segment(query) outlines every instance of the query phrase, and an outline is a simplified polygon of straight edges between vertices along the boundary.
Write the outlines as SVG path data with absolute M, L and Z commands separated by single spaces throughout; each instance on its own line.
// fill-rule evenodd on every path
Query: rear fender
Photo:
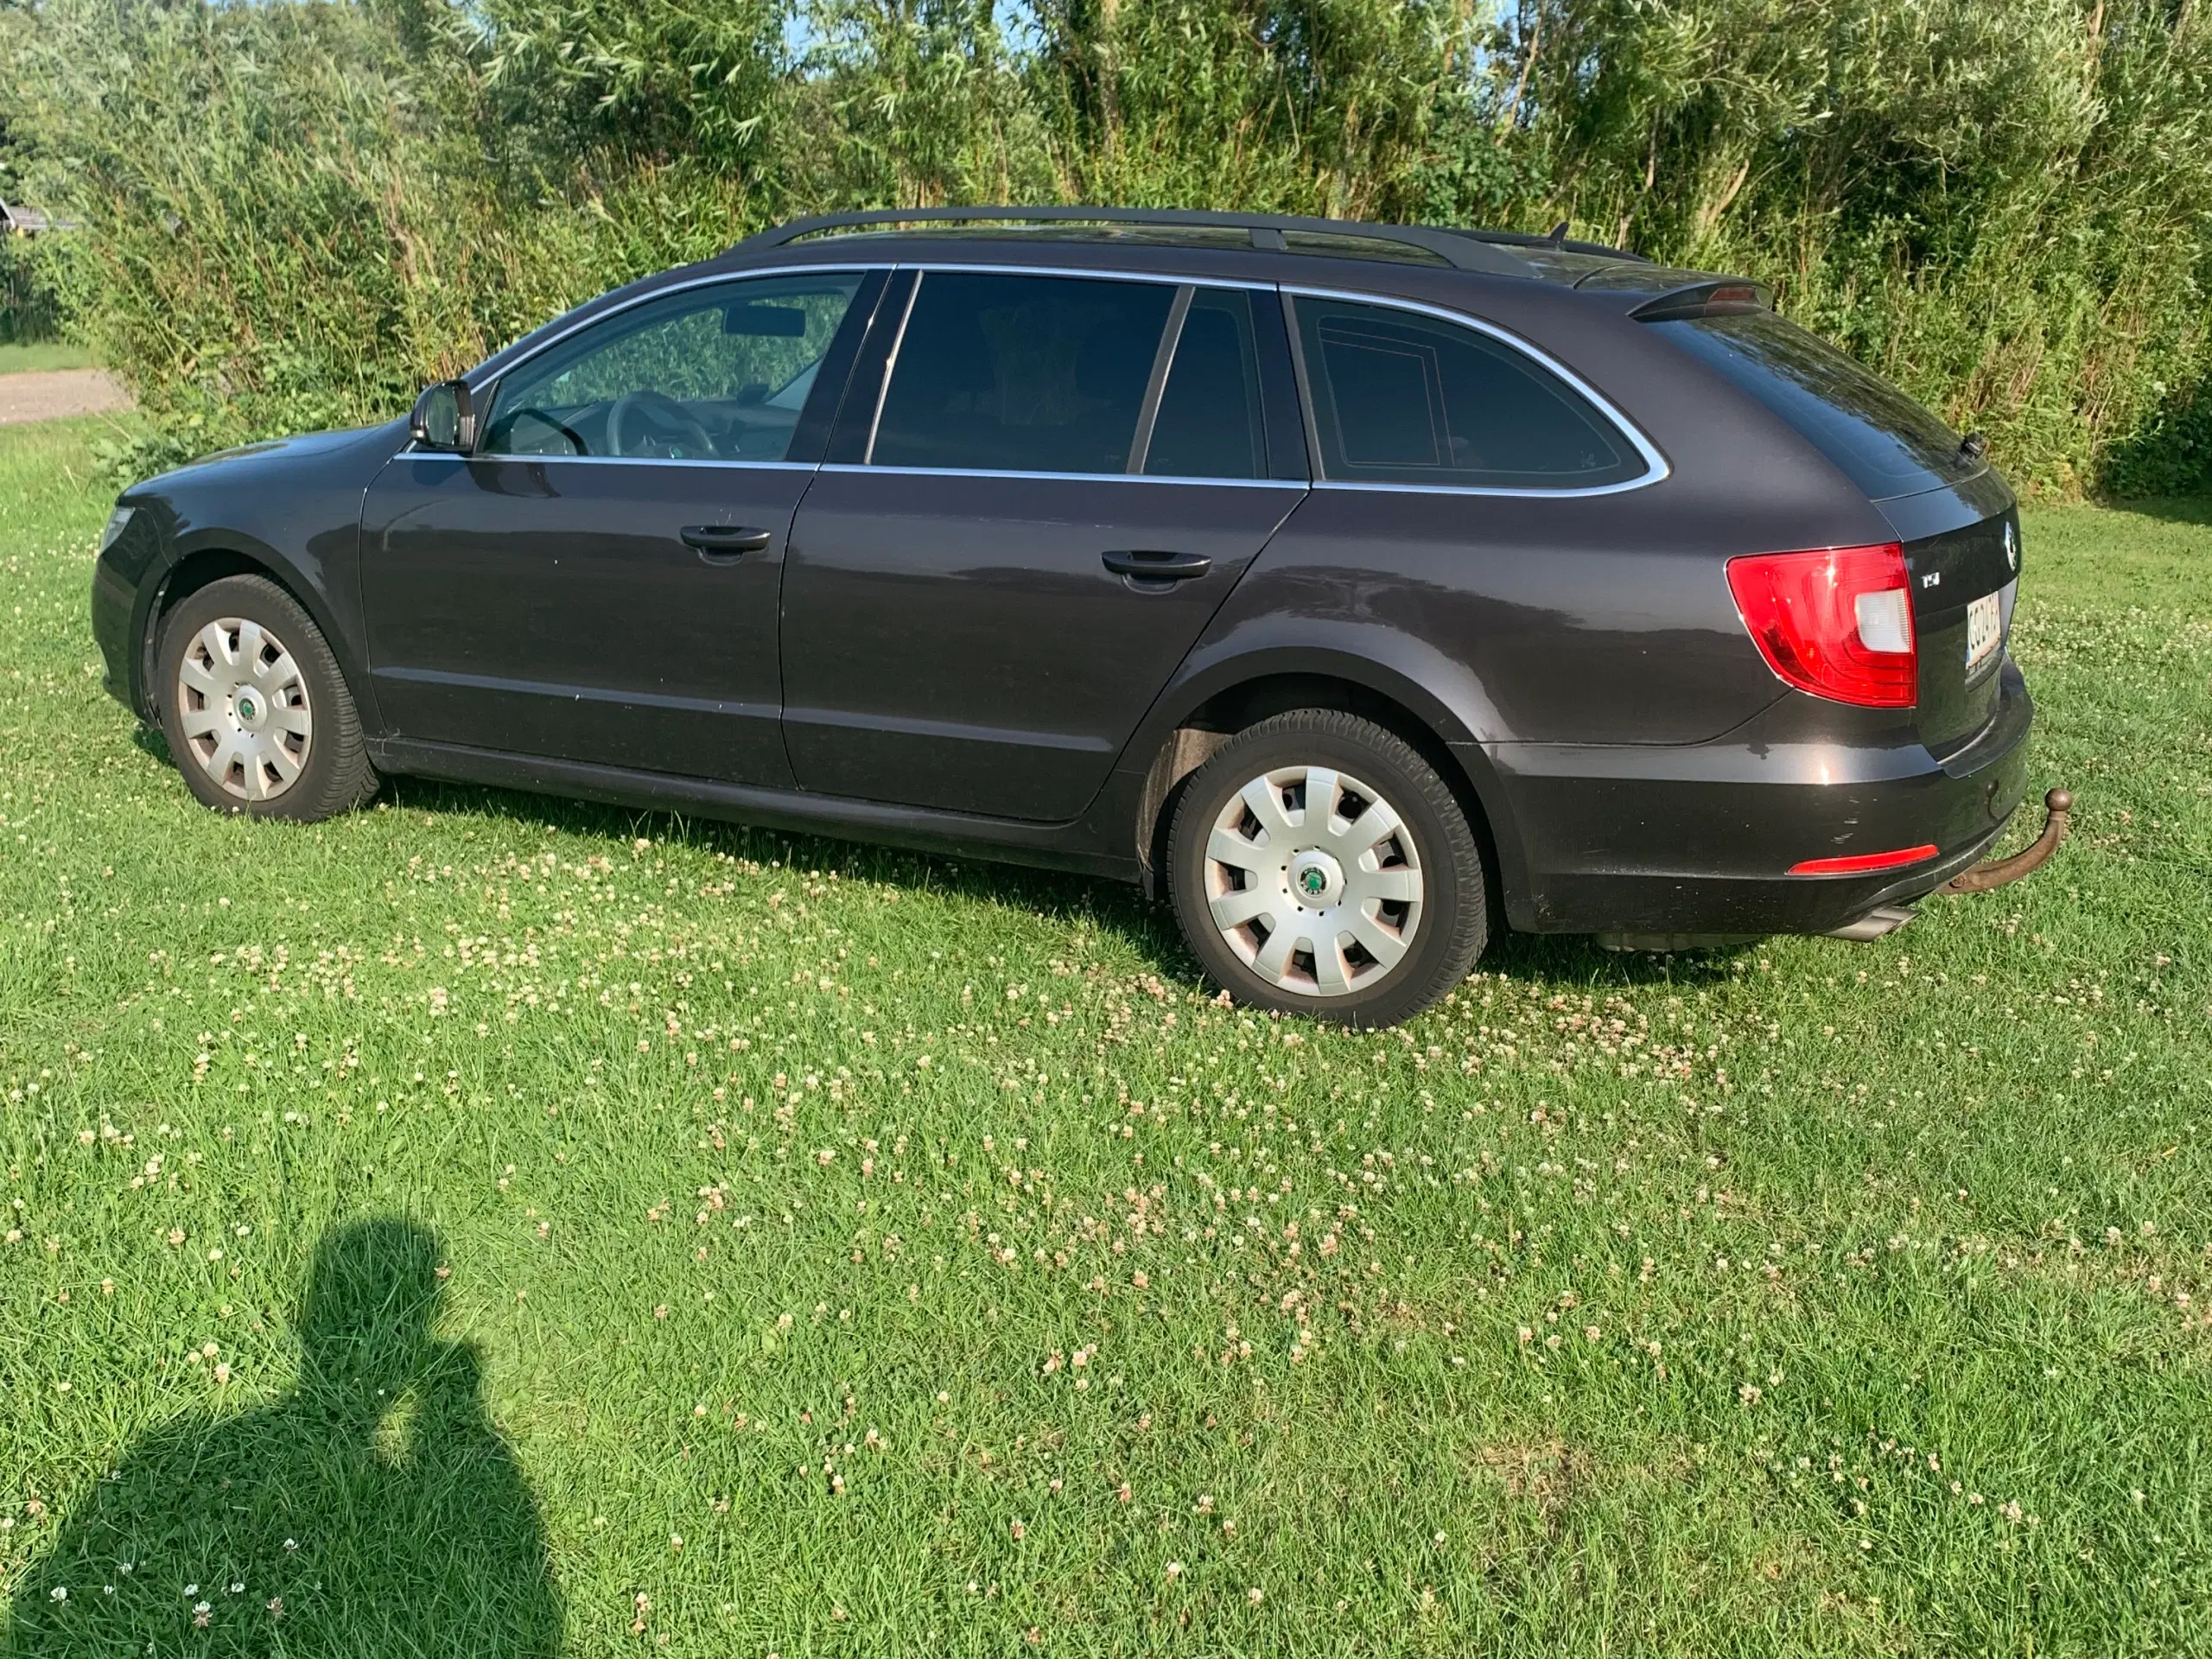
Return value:
M 1195 647 L 1141 722 L 1120 760 L 1116 772 L 1143 775 L 1195 712 L 1239 687 L 1272 679 L 1308 678 L 1344 683 L 1403 713 L 1406 737 L 1419 743 L 1487 828 L 1508 918 L 1518 926 L 1525 907 L 1527 861 L 1496 772 L 1482 747 L 1482 734 L 1494 728 L 1494 711 L 1477 675 L 1433 646 L 1390 629 L 1341 619 L 1274 616 L 1249 619 Z

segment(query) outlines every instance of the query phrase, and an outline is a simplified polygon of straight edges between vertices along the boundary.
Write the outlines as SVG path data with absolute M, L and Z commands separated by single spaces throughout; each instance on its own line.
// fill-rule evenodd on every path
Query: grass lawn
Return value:
M 0 344 L 0 373 L 71 369 L 93 366 L 93 359 L 80 347 L 62 341 L 30 344 Z
M 399 782 L 369 811 L 312 830 L 255 826 L 205 813 L 100 685 L 85 613 L 94 539 L 107 510 L 76 424 L 0 433 L 0 1077 L 7 1231 L 0 1255 L 0 1575 L 17 1653 L 819 1654 L 1832 1653 L 2151 1655 L 2212 1651 L 2212 524 L 2202 509 L 2031 512 L 2016 646 L 2042 704 L 2036 779 L 2076 791 L 2075 836 L 2049 871 L 2001 893 L 1941 901 L 1878 944 L 1787 939 L 1710 958 L 1615 958 L 1574 941 L 1504 941 L 1447 1005 L 1401 1032 L 1357 1036 L 1213 1006 L 1162 914 L 1109 886 L 489 792 Z

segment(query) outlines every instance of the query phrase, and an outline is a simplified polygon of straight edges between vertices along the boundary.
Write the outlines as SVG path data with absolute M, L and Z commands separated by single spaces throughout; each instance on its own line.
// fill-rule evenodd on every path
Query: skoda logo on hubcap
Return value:
M 1327 887 L 1326 875 L 1319 868 L 1309 868 L 1301 874 L 1300 884 L 1305 893 L 1310 897 L 1319 896 Z
M 240 718 L 250 722 L 256 717 L 257 706 L 251 694 L 241 693 L 237 699 L 237 709 Z

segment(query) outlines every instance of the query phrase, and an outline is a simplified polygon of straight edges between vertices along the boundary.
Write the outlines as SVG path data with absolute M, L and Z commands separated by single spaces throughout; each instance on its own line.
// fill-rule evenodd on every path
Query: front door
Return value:
M 839 339 L 864 275 L 834 271 L 692 287 L 614 314 L 511 369 L 495 390 L 478 453 L 467 458 L 411 453 L 397 457 L 371 488 L 363 522 L 363 584 L 373 683 L 386 728 L 401 738 L 772 786 L 791 783 L 779 730 L 779 596 L 790 524 L 815 467 L 792 453 L 825 429 L 842 374 L 823 365 L 849 359 L 850 334 Z
M 1272 292 L 1114 279 L 936 270 L 920 274 L 879 397 L 849 397 L 833 454 L 855 438 L 855 463 L 826 465 L 799 511 L 785 572 L 783 646 L 787 749 L 802 788 L 842 796 L 1043 822 L 1076 817 L 1098 791 L 1139 721 L 1251 560 L 1305 492 L 1303 442 L 1278 414 L 1270 449 L 1269 386 L 1296 409 L 1280 308 Z

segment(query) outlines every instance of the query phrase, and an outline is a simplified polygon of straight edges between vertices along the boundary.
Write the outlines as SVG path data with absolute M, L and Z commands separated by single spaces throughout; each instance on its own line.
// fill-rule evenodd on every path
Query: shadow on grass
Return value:
M 834 871 L 841 879 L 870 880 L 1028 911 L 1058 925 L 1079 923 L 1096 932 L 1115 935 L 1165 973 L 1197 983 L 1203 972 L 1184 943 L 1169 906 L 1152 902 L 1135 886 L 1096 877 L 747 825 L 727 820 L 412 777 L 387 779 L 382 798 L 396 808 L 510 821 L 575 835 L 624 841 L 645 835 L 760 863 L 777 861 L 795 871 Z M 1512 978 L 1580 990 L 1660 983 L 1704 984 L 1732 977 L 1737 948 L 1666 954 L 1608 951 L 1584 936 L 1513 934 L 1500 927 L 1493 893 L 1492 939 L 1479 968 Z M 142 751 L 167 765 L 169 760 L 161 733 L 141 723 L 133 740 Z
M 156 1652 L 210 1655 L 469 1655 L 471 1659 L 522 1659 L 556 1652 L 563 1627 L 537 1506 L 505 1445 L 486 1415 L 474 1351 L 430 1337 L 439 1291 L 437 1239 L 423 1227 L 381 1218 L 337 1228 L 318 1247 L 301 1315 L 302 1360 L 297 1388 L 274 1403 L 239 1415 L 197 1411 L 149 1434 L 80 1500 L 56 1539 L 19 1582 L 2 1651 L 22 1658 Z
M 1495 934 L 1478 968 L 1529 985 L 1551 985 L 1561 990 L 1592 991 L 1669 983 L 1692 987 L 1720 982 L 1738 977 L 1737 961 L 1752 946 L 1730 946 L 1671 952 L 1607 950 L 1588 936 L 1509 933 Z
M 1152 903 L 1135 887 L 1109 880 L 753 827 L 734 823 L 425 779 L 397 779 L 386 786 L 394 805 L 537 823 L 571 833 L 626 839 L 649 833 L 701 849 L 801 870 L 835 871 L 842 879 L 873 880 L 1029 911 L 1060 925 L 1079 922 L 1096 931 L 1113 933 L 1151 960 L 1160 972 L 1195 983 L 1203 976 L 1166 905 Z M 1662 954 L 1606 950 L 1585 936 L 1514 934 L 1502 930 L 1494 913 L 1492 940 L 1478 967 L 1516 980 L 1580 990 L 1670 983 L 1694 986 L 1732 978 L 1737 948 Z
M 645 835 L 757 862 L 778 861 L 793 870 L 835 872 L 841 879 L 876 881 L 1033 911 L 1048 918 L 1114 931 L 1178 972 L 1195 972 L 1195 965 L 1183 956 L 1172 917 L 1165 907 L 1153 906 L 1134 885 L 1079 874 L 748 825 L 732 821 L 405 777 L 387 780 L 384 798 L 396 807 L 507 820 L 551 828 L 563 832 L 623 840 Z
M 2170 523 L 2212 527 L 2212 496 L 2155 497 L 2119 498 L 2097 503 L 2111 509 L 2149 517 Z

